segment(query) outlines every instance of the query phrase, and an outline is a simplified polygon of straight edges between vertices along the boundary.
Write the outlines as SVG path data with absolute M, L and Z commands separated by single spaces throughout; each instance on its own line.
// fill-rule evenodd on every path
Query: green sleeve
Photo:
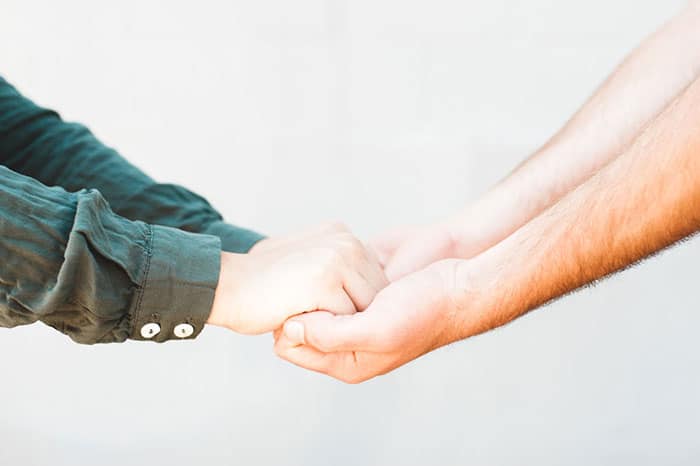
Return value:
M 30 324 L 38 320 L 66 334 L 76 342 L 85 344 L 119 342 L 129 339 L 161 341 L 196 337 L 206 322 L 212 305 L 220 267 L 220 239 L 216 236 L 188 233 L 177 229 L 129 220 L 114 213 L 98 190 L 86 190 L 70 193 L 59 187 L 51 188 L 0 165 L 0 326 L 7 327 Z
M 234 226 L 224 222 L 221 215 L 203 198 L 178 185 L 157 183 L 123 158 L 115 150 L 104 145 L 83 125 L 63 121 L 56 112 L 38 106 L 23 96 L 0 76 L 0 163 L 15 171 L 36 179 L 49 186 L 60 186 L 69 191 L 77 191 L 84 188 L 98 189 L 116 213 L 127 218 L 153 224 L 168 226 L 191 232 L 211 234 L 220 237 L 224 251 L 244 253 L 263 237 L 255 232 Z

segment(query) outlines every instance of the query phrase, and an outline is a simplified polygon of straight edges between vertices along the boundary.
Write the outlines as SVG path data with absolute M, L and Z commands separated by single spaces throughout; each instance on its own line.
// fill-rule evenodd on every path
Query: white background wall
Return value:
M 58 109 L 66 118 L 86 122 L 101 138 L 158 179 L 183 184 L 209 198 L 231 221 L 275 235 L 328 219 L 343 219 L 365 238 L 397 223 L 437 219 L 478 195 L 551 135 L 632 47 L 680 7 L 681 1 L 432 0 L 420 1 L 261 0 L 257 1 L 121 1 L 117 2 L 0 0 L 0 73 L 39 103 Z M 84 347 L 41 325 L 0 332 L 0 465 L 244 464 L 249 465 L 482 465 L 697 464 L 700 459 L 700 352 L 697 299 L 700 246 L 693 240 L 629 272 L 530 315 L 505 328 L 434 353 L 394 373 L 359 386 L 347 386 L 291 366 L 272 357 L 270 337 L 243 337 L 210 328 L 195 342 Z

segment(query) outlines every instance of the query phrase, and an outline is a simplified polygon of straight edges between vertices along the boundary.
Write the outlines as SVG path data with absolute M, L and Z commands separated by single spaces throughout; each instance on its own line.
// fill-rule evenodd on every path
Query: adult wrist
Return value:
M 219 279 L 215 289 L 213 301 L 207 324 L 225 327 L 237 332 L 237 316 L 239 312 L 236 298 L 241 288 L 242 278 L 245 274 L 244 270 L 248 254 L 239 254 L 222 251 L 221 253 Z
M 455 340 L 464 339 L 487 331 L 502 325 L 511 319 L 506 317 L 511 314 L 507 308 L 507 301 L 504 297 L 506 291 L 499 271 L 500 267 L 485 254 L 471 259 L 459 260 L 455 263 L 454 267 L 452 284 L 449 295 L 452 309 L 456 314 L 456 324 L 459 334 Z
M 461 340 L 477 333 L 473 330 L 474 316 L 480 309 L 476 302 L 478 289 L 475 285 L 471 265 L 471 260 L 457 259 L 445 259 L 429 265 L 424 271 L 432 275 L 441 276 L 442 286 L 434 288 L 434 308 L 440 309 L 440 315 L 435 319 L 443 324 L 438 332 L 438 343 L 437 347 Z
M 463 259 L 474 257 L 503 239 L 501 232 L 501 219 L 492 215 L 480 203 L 473 203 L 438 224 L 440 228 L 448 234 L 451 239 L 451 257 Z
M 203 233 L 220 237 L 222 250 L 233 253 L 246 253 L 265 237 L 257 232 L 236 226 L 228 223 L 222 220 L 216 220 L 207 225 L 202 232 Z

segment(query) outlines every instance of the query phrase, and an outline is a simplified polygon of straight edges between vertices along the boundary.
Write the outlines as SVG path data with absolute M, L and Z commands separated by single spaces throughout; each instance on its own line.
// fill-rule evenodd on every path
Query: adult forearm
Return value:
M 56 112 L 39 106 L 20 94 L 13 86 L 0 77 L 0 163 L 15 171 L 36 179 L 49 186 L 60 186 L 69 191 L 77 191 L 83 188 L 97 189 L 107 200 L 114 211 L 123 217 L 148 223 L 173 227 L 190 232 L 211 234 L 220 238 L 225 251 L 245 252 L 263 237 L 254 232 L 225 223 L 220 213 L 203 198 L 181 186 L 156 182 L 121 156 L 117 151 L 105 145 L 84 125 L 63 121 Z
M 454 218 L 458 236 L 461 228 L 468 230 L 464 236 L 469 238 L 468 248 L 473 250 L 476 232 L 472 231 L 474 224 L 483 232 L 475 239 L 481 247 L 489 247 L 506 237 L 560 199 L 624 151 L 645 126 L 653 119 L 700 74 L 700 9 L 694 2 L 642 43 L 615 71 L 589 100 L 556 135 L 537 152 L 472 205 Z
M 458 284 L 471 286 L 460 291 L 456 303 L 469 303 L 470 312 L 460 317 L 463 337 L 498 326 L 542 304 L 625 267 L 697 231 L 700 227 L 700 119 L 700 79 L 698 79 L 662 113 L 653 122 L 624 153 L 587 181 L 501 243 L 474 259 L 462 262 L 456 275 Z

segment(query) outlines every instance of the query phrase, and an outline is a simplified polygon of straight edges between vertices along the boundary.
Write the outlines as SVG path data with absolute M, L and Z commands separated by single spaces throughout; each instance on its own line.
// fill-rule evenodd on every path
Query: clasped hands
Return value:
M 565 126 L 537 152 L 508 176 L 450 220 L 420 229 L 387 234 L 366 248 L 342 226 L 330 225 L 293 238 L 264 240 L 245 255 L 223 255 L 221 276 L 209 322 L 245 333 L 274 332 L 276 354 L 295 364 L 350 382 L 359 382 L 387 372 L 434 349 L 499 326 L 547 302 L 619 270 L 700 230 L 700 191 L 697 180 L 700 169 L 700 139 L 697 128 L 700 117 L 700 75 L 700 55 L 695 48 L 678 46 L 697 42 L 700 20 L 700 3 L 693 2 L 634 51 Z
M 282 358 L 299 366 L 326 374 L 349 383 L 357 383 L 387 372 L 434 349 L 464 337 L 457 329 L 463 329 L 455 321 L 462 292 L 454 286 L 463 261 L 443 258 L 454 257 L 453 232 L 445 225 L 386 234 L 367 247 L 341 224 L 328 224 L 292 237 L 267 239 L 260 242 L 247 254 L 222 253 L 221 273 L 209 322 L 247 335 L 274 332 L 275 352 Z

